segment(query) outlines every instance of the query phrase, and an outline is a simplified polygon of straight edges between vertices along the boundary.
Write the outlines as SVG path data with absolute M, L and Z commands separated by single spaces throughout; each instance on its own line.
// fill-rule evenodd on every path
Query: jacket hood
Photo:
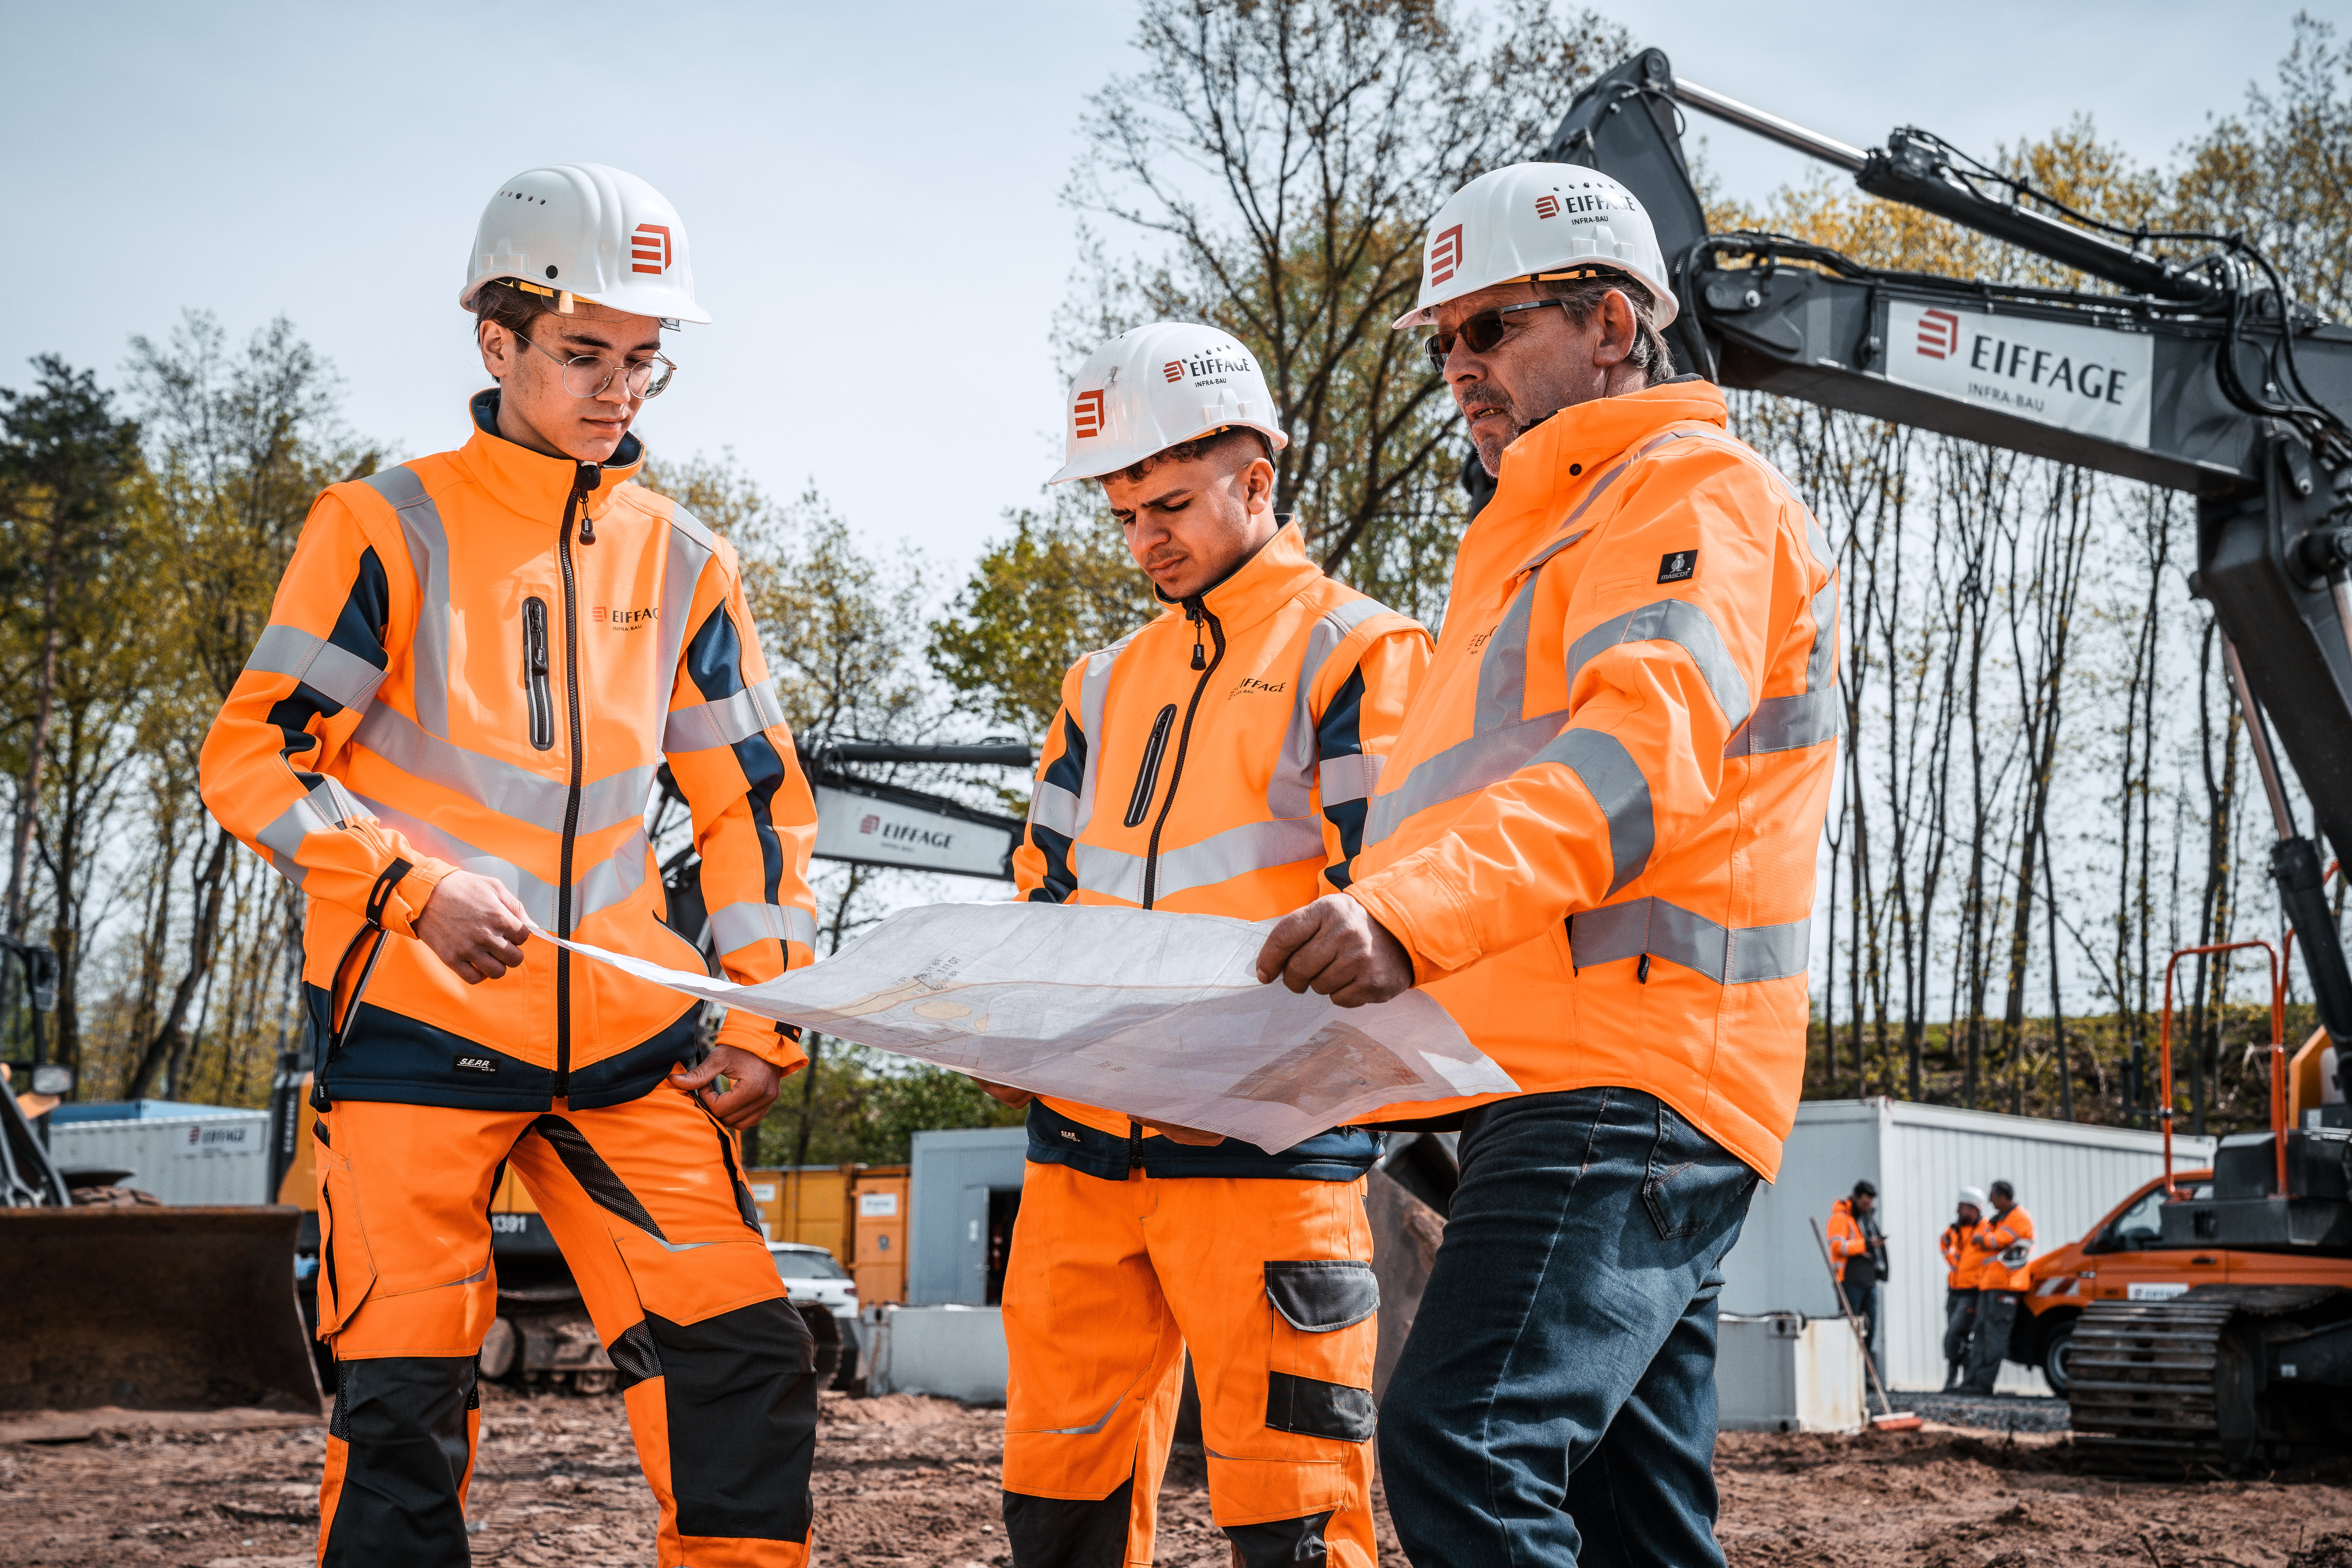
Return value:
M 495 387 L 478 392 L 469 401 L 469 412 L 475 429 L 458 456 L 492 496 L 522 516 L 545 519 L 551 527 L 559 525 L 576 475 L 583 465 L 569 458 L 550 457 L 503 437 L 497 427 L 500 392 Z M 602 519 L 621 485 L 635 478 L 646 463 L 646 447 L 634 432 L 626 434 L 611 459 L 598 467 L 597 486 L 586 500 L 589 517 Z

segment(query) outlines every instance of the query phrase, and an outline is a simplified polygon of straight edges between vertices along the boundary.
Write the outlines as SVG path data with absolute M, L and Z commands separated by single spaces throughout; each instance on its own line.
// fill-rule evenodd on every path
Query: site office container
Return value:
M 121 1184 L 148 1192 L 168 1205 L 260 1205 L 268 1202 L 269 1137 L 268 1111 L 191 1107 L 204 1113 L 185 1116 L 143 1116 L 121 1120 L 52 1120 L 47 1134 L 50 1161 L 63 1172 L 95 1170 L 128 1171 Z
M 1941 1388 L 1947 1272 L 1937 1243 L 1954 1215 L 1958 1187 L 2008 1180 L 2036 1226 L 2036 1256 L 2078 1239 L 2137 1186 L 2162 1172 L 2160 1133 L 1874 1099 L 1865 1100 L 1812 1100 L 1801 1103 L 1776 1184 L 1759 1186 L 1738 1242 L 1725 1262 L 1721 1310 L 1743 1315 L 1793 1311 L 1815 1318 L 1837 1313 L 1835 1294 L 1810 1222 L 1826 1225 L 1832 1205 L 1863 1178 L 1875 1185 L 1892 1276 L 1878 1288 L 1885 1376 L 1894 1389 Z M 2175 1160 L 2180 1168 L 2210 1164 L 2217 1140 L 2175 1134 Z M 2007 1392 L 2048 1393 L 2040 1373 L 2011 1364 L 1998 1385 Z

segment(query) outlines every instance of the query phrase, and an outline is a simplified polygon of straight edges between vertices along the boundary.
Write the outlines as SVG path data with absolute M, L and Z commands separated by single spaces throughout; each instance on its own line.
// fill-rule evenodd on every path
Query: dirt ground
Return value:
M 1723 1539 L 1733 1567 L 2081 1568 L 2126 1563 L 2139 1568 L 2352 1568 L 2352 1467 L 2179 1487 L 2117 1481 L 2077 1471 L 2061 1436 L 1935 1426 L 1921 1434 L 1853 1436 L 1726 1435 L 1718 1447 Z M 322 1427 L 213 1433 L 102 1432 L 73 1441 L 0 1443 L 0 1563 L 53 1568 L 302 1568 L 310 1563 Z M 819 1561 L 831 1565 L 985 1568 L 1007 1562 L 995 1484 L 1003 1412 L 903 1394 L 868 1400 L 826 1394 L 816 1476 Z M 652 1562 L 653 1510 L 635 1468 L 619 1398 L 526 1397 L 495 1386 L 486 1391 L 483 1453 L 470 1503 L 477 1564 L 636 1568 Z M 1227 1552 L 1210 1519 L 1202 1460 L 1178 1456 L 1162 1495 L 1160 1563 L 1223 1568 Z M 1384 1555 L 1402 1562 L 1382 1516 Z

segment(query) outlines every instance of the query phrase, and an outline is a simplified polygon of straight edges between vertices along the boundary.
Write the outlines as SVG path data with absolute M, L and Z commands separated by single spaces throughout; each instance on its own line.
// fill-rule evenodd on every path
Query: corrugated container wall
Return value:
M 122 1184 L 146 1191 L 171 1205 L 259 1205 L 268 1201 L 268 1115 L 264 1110 L 234 1110 L 188 1117 L 69 1122 L 49 1128 L 49 1158 L 60 1170 L 105 1169 L 131 1171 Z
M 1946 1275 L 1937 1239 L 1953 1219 L 1958 1188 L 2007 1179 L 2036 1225 L 2035 1256 L 2079 1237 L 2139 1184 L 2161 1173 L 2160 1134 L 1880 1100 L 1806 1101 L 1800 1106 L 1777 1184 L 1759 1187 L 1738 1243 L 1726 1262 L 1721 1310 L 1740 1314 L 1793 1310 L 1818 1317 L 1837 1312 L 1833 1289 L 1809 1221 L 1826 1223 L 1832 1204 L 1864 1177 L 1876 1185 L 1892 1278 L 1881 1286 L 1885 1375 L 1895 1388 L 1940 1388 Z M 2176 1165 L 2186 1168 L 2210 1163 L 2216 1140 L 2175 1135 Z M 2000 1384 L 2005 1390 L 2047 1393 L 2040 1375 L 2011 1365 Z
M 908 1244 L 907 1299 L 915 1305 L 958 1303 L 978 1306 L 995 1304 L 994 1283 L 1009 1253 L 1009 1221 L 1016 1205 L 1025 1169 L 1027 1133 L 1024 1127 L 919 1131 L 911 1139 L 911 1196 Z

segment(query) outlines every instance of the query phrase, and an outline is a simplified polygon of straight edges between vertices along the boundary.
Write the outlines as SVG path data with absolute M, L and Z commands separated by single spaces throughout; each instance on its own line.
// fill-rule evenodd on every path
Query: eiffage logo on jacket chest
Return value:
M 615 630 L 631 631 L 655 624 L 658 618 L 658 609 L 652 607 L 631 609 L 596 605 L 592 607 L 592 620 Z

